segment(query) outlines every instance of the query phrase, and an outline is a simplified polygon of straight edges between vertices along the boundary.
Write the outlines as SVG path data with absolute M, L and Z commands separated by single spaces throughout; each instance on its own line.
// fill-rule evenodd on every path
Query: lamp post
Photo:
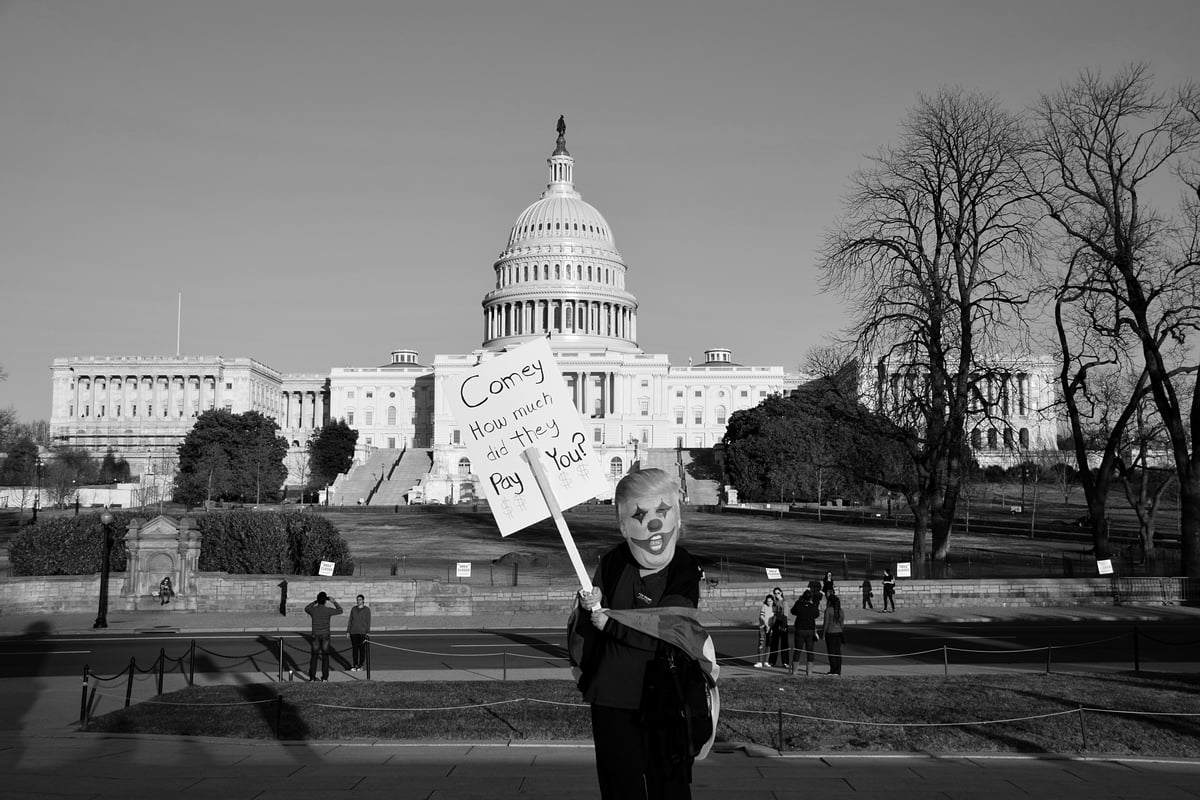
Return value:
M 98 612 L 93 628 L 107 628 L 107 618 L 109 571 L 109 563 L 112 546 L 111 526 L 114 518 L 107 506 L 100 515 L 100 520 L 103 532 L 103 540 L 101 574 L 99 591 Z
M 32 519 L 33 524 L 37 522 L 38 513 L 40 501 L 43 463 L 39 455 L 35 461 L 35 481 L 36 485 L 35 496 L 33 500 Z

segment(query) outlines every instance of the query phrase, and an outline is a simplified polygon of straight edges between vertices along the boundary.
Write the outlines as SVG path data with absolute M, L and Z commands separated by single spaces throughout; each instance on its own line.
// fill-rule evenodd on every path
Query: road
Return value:
M 921 665 L 926 673 L 930 667 L 1043 671 L 1047 669 L 1114 671 L 1134 669 L 1172 671 L 1193 670 L 1200 664 L 1200 636 L 1192 623 L 1174 621 L 1142 622 L 1137 625 L 1100 621 L 1079 621 L 1070 623 L 884 624 L 849 626 L 846 641 L 847 673 Z M 131 635 L 57 635 L 38 638 L 17 637 L 0 640 L 0 678 L 40 676 L 82 675 L 85 665 L 96 675 L 109 676 L 123 672 L 133 663 L 140 671 L 149 671 L 162 652 L 176 671 L 191 669 L 193 641 L 196 673 L 257 672 L 274 677 L 291 669 L 300 677 L 308 672 L 308 637 L 298 633 L 214 633 L 198 635 L 151 633 Z M 403 631 L 378 633 L 372 637 L 371 662 L 373 670 L 444 670 L 491 671 L 521 668 L 565 668 L 564 633 L 543 629 Z M 716 628 L 711 630 L 722 667 L 752 667 L 756 657 L 756 630 L 747 628 Z M 334 668 L 348 668 L 348 639 L 339 635 L 334 641 L 342 650 L 333 660 Z M 818 644 L 817 664 L 824 665 L 824 645 Z

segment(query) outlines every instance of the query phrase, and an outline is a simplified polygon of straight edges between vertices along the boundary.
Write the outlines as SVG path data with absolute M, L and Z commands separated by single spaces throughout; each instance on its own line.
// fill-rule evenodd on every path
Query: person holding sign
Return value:
M 569 650 L 584 699 L 590 702 L 597 771 L 604 800 L 634 800 L 656 798 L 689 798 L 693 761 L 706 755 L 716 726 L 716 662 L 712 642 L 694 616 L 699 600 L 700 563 L 678 544 L 682 531 L 678 485 L 664 470 L 652 469 L 627 474 L 616 486 L 614 500 L 624 541 L 603 555 L 593 578 L 591 591 L 583 590 L 569 624 Z

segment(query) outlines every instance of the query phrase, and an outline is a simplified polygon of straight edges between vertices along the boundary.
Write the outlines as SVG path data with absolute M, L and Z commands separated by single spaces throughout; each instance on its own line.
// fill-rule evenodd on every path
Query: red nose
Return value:
M 650 532 L 655 533 L 659 531 L 662 527 L 662 521 L 657 519 L 653 519 L 648 523 L 647 528 Z

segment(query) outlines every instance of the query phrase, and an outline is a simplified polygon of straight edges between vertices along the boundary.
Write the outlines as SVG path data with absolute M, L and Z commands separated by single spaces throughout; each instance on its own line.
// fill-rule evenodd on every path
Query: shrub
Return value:
M 331 561 L 335 563 L 334 575 L 353 575 L 353 561 L 348 547 L 335 526 L 325 516 L 304 512 L 285 512 L 278 515 L 287 534 L 290 574 L 301 575 L 316 575 L 321 561 Z
M 44 518 L 36 524 L 23 528 L 12 541 L 9 555 L 13 573 L 18 576 L 69 575 L 87 575 L 100 573 L 103 548 L 102 526 L 97 512 L 80 516 Z M 129 512 L 114 510 L 112 528 L 114 540 L 109 563 L 109 571 L 122 572 L 126 567 L 126 550 L 122 540 L 130 520 L 136 515 Z
M 194 519 L 202 541 L 198 569 L 236 574 L 271 574 L 314 575 L 322 560 L 334 562 L 336 575 L 353 575 L 353 562 L 348 546 L 335 526 L 325 517 L 305 512 L 274 513 L 234 510 L 199 515 Z M 76 517 L 48 518 L 26 527 L 13 540 L 9 553 L 14 575 L 87 575 L 99 573 L 103 540 L 98 514 L 87 514 Z M 113 537 L 110 571 L 125 572 L 127 551 L 122 540 L 131 519 L 145 515 L 113 510 Z
M 199 515 L 197 526 L 201 535 L 201 550 L 198 568 L 202 571 L 218 571 L 233 574 L 274 574 L 288 571 L 287 538 L 278 515 L 271 513 L 259 513 L 242 510 Z

